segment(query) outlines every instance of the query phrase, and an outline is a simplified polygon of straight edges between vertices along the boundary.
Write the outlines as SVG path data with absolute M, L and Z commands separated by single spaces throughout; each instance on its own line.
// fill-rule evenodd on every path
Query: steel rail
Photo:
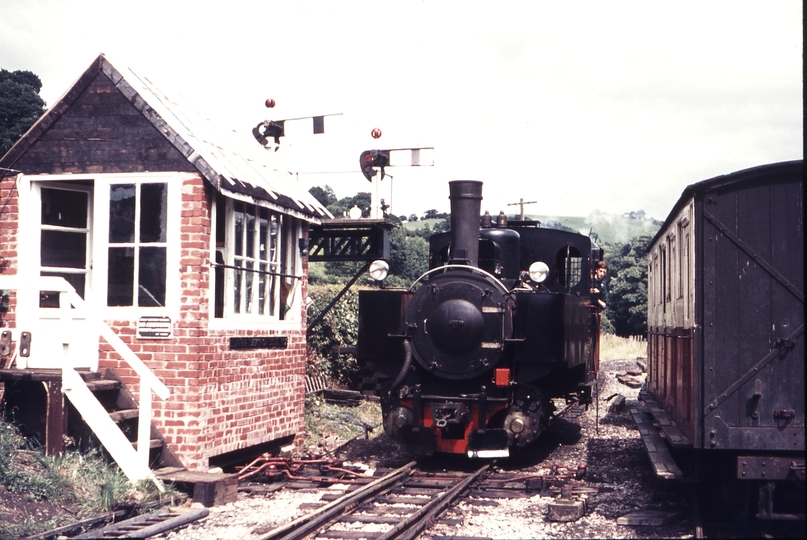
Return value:
M 336 516 L 341 516 L 343 512 L 352 506 L 354 507 L 363 500 L 376 494 L 408 475 L 417 464 L 413 461 L 370 483 L 353 491 L 315 511 L 274 529 L 263 535 L 258 537 L 258 540 L 294 540 L 302 538 L 310 534 Z
M 434 520 L 466 490 L 469 486 L 477 481 L 490 470 L 492 464 L 486 464 L 475 472 L 464 479 L 400 522 L 391 529 L 379 536 L 374 540 L 411 540 L 415 538 L 425 529 L 432 524 Z

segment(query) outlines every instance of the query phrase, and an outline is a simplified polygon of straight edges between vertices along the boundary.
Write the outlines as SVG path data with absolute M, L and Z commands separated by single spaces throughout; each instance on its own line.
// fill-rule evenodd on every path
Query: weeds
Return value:
M 647 342 L 638 340 L 620 337 L 609 333 L 603 333 L 600 339 L 600 360 L 632 359 L 647 356 Z
M 42 532 L 64 524 L 110 511 L 126 504 L 137 505 L 160 499 L 161 495 L 151 481 L 145 481 L 133 486 L 117 466 L 108 462 L 96 450 L 85 453 L 71 451 L 57 457 L 45 456 L 41 448 L 35 447 L 17 432 L 14 426 L 0 420 L 0 488 L 24 496 L 31 503 L 46 501 L 66 511 L 62 517 L 55 517 L 44 520 L 25 515 L 26 509 L 0 506 L 0 540 L 7 538 L 17 538 Z M 173 497 L 178 494 L 169 488 L 163 496 Z
M 365 425 L 373 430 L 367 432 L 368 438 L 374 438 L 380 435 L 383 430 L 380 425 L 381 419 L 381 412 L 379 403 L 363 401 L 356 407 L 345 407 L 328 404 L 321 396 L 313 395 L 306 398 L 305 407 L 305 448 L 318 445 L 324 438 L 334 436 L 344 442 L 356 437 L 365 437 Z

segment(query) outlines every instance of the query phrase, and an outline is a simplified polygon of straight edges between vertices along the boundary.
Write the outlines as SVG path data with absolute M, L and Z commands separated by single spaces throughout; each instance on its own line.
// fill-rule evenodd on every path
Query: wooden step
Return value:
M 231 474 L 191 471 L 174 467 L 154 470 L 155 476 L 165 482 L 170 482 L 183 491 L 188 490 L 194 501 L 200 503 L 206 507 L 221 505 L 237 501 L 238 487 L 237 475 Z
M 652 423 L 651 415 L 640 408 L 630 408 L 631 414 L 638 429 L 645 446 L 652 465 L 657 476 L 666 479 L 673 479 L 677 480 L 684 479 L 684 475 L 674 460 L 666 443 Z
M 152 449 L 161 448 L 165 445 L 161 439 L 150 439 L 149 444 L 149 448 Z M 136 451 L 138 445 L 137 441 L 132 441 L 132 444 Z
M 121 386 L 119 382 L 115 380 L 105 379 L 97 379 L 93 380 L 87 381 L 86 382 L 87 387 L 93 392 L 111 390 L 118 390 Z
M 108 413 L 110 417 L 115 423 L 121 422 L 125 420 L 139 417 L 139 409 L 125 409 L 123 410 L 116 411 Z
M 639 399 L 645 403 L 647 410 L 653 417 L 669 443 L 674 448 L 691 448 L 693 445 L 689 439 L 678 427 L 676 423 L 663 408 L 653 397 L 649 392 L 644 391 L 640 393 Z

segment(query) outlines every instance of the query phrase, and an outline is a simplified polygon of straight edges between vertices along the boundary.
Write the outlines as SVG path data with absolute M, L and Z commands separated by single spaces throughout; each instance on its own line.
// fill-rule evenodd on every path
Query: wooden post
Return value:
M 61 380 L 51 380 L 46 383 L 47 389 L 46 435 L 46 442 L 45 446 L 46 454 L 50 456 L 54 456 L 62 454 L 64 450 L 64 438 L 63 440 L 65 419 L 64 408 L 64 395 L 62 391 L 62 384 Z

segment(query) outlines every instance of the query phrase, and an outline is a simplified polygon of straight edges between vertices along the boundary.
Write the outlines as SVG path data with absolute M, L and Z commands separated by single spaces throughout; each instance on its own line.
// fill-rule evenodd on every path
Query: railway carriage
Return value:
M 804 471 L 804 369 L 803 160 L 760 166 L 688 185 L 649 247 L 648 296 L 648 372 L 644 397 L 677 461 L 657 467 L 663 474 L 706 476 L 717 469 L 731 478 L 761 481 L 759 517 L 798 518 L 793 512 L 777 513 L 773 506 L 774 481 L 795 480 L 803 503 Z

